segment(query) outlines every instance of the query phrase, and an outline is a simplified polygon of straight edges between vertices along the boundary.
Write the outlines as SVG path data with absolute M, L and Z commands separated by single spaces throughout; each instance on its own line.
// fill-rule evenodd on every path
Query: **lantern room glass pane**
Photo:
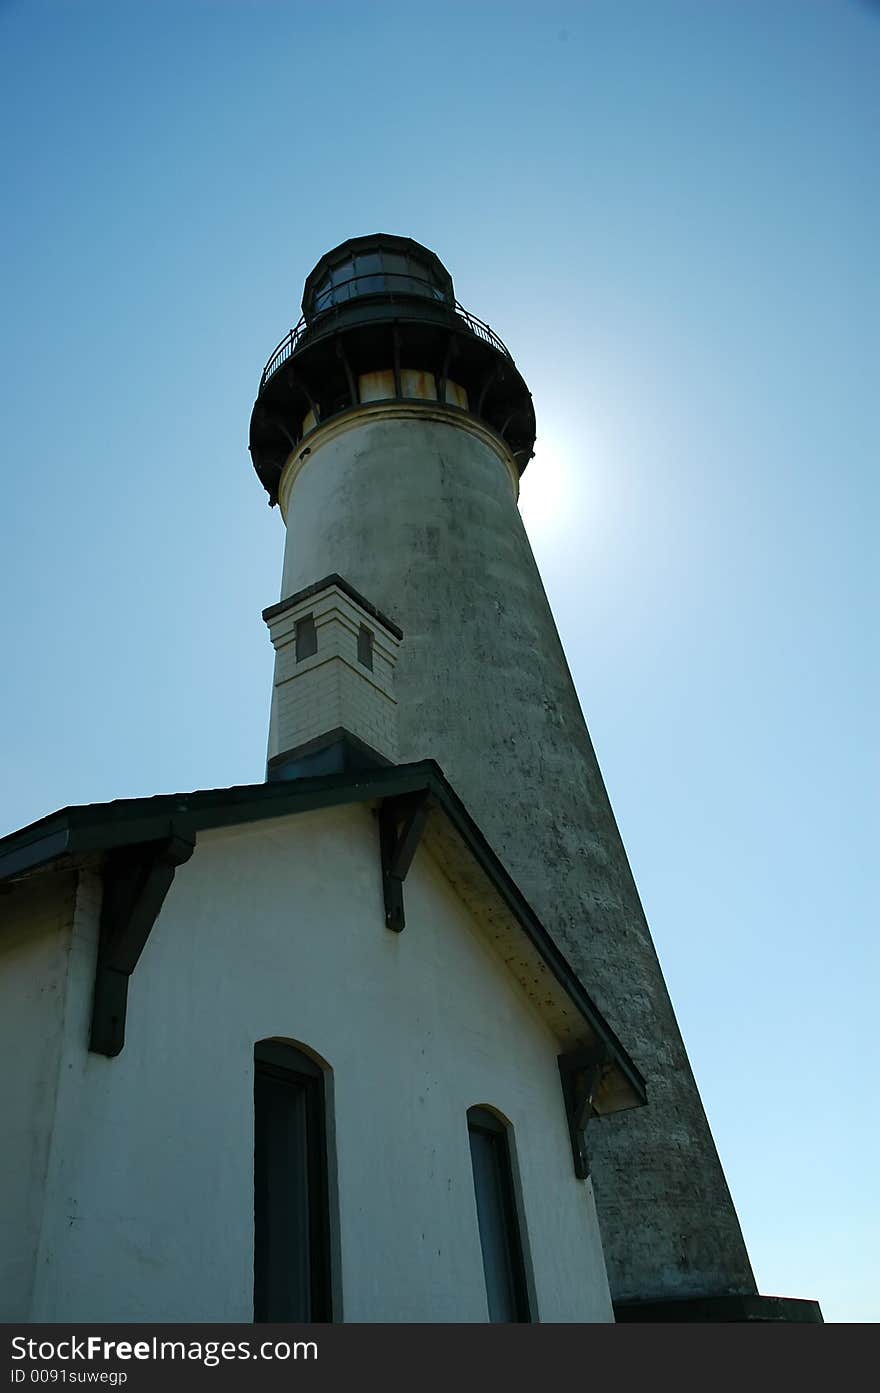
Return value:
M 378 251 L 358 255 L 355 260 L 355 265 L 358 276 L 368 275 L 381 272 L 383 268 L 381 255 Z
M 333 267 L 315 289 L 313 302 L 314 312 L 319 313 L 362 296 L 387 294 L 393 296 L 414 296 L 445 302 L 448 294 L 438 282 L 438 274 L 431 264 L 410 253 L 392 251 L 381 248 L 359 252 Z

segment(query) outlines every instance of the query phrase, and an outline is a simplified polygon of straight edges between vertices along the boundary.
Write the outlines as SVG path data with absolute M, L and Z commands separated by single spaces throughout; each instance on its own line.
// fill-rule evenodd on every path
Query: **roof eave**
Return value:
M 433 759 L 406 765 L 268 783 L 65 808 L 0 840 L 0 882 L 18 878 L 91 854 L 173 837 L 194 838 L 199 831 L 358 802 L 368 802 L 422 791 L 428 792 L 565 994 L 585 1024 L 588 1040 L 600 1047 L 608 1064 L 596 1110 L 602 1115 L 646 1103 L 644 1078 L 620 1041 Z

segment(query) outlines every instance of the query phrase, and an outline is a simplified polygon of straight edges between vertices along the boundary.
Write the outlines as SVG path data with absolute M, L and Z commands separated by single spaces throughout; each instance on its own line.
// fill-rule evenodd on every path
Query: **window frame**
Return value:
M 511 1126 L 492 1109 L 484 1105 L 475 1105 L 467 1109 L 468 1136 L 474 1187 L 474 1194 L 487 1303 L 490 1323 L 530 1323 L 534 1318 L 534 1299 L 529 1279 L 525 1225 L 517 1191 Z M 491 1304 L 490 1257 L 489 1237 L 481 1217 L 477 1170 L 473 1138 L 475 1134 L 489 1139 L 493 1176 L 502 1219 L 506 1278 L 514 1315 L 511 1319 L 494 1317 Z

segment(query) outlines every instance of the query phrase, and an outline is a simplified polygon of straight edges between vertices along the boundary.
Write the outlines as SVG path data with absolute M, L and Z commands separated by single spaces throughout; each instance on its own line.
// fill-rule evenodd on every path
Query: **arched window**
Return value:
M 254 1322 L 322 1322 L 331 1320 L 330 1241 L 324 1071 L 311 1057 L 292 1045 L 276 1040 L 259 1042 L 255 1048 L 254 1110 L 255 1114 L 254 1204 L 255 1224 L 254 1281 Z
M 496 1114 L 484 1107 L 471 1107 L 467 1116 L 477 1211 L 490 1322 L 529 1322 L 530 1314 L 522 1244 L 519 1228 L 507 1128 Z

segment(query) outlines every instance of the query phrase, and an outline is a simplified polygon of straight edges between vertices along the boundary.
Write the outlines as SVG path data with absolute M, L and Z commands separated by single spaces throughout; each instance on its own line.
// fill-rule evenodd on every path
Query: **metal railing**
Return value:
M 349 298 L 313 314 L 307 324 L 305 314 L 278 345 L 266 364 L 260 380 L 260 392 L 272 377 L 294 353 L 307 331 L 317 326 L 321 319 L 332 311 L 343 309 L 361 296 L 350 296 Z M 512 357 L 503 342 L 488 325 L 466 310 L 455 300 L 454 307 L 446 306 L 450 311 L 450 319 L 460 320 L 471 333 L 485 342 L 506 358 L 512 362 Z M 392 291 L 368 292 L 372 296 L 378 295 L 392 304 L 401 298 L 399 291 L 397 297 Z M 418 295 L 407 295 L 407 302 L 411 302 Z M 353 281 L 369 277 L 352 277 Z M 446 302 L 433 300 L 434 304 Z
M 463 320 L 472 333 L 489 344 L 512 362 L 512 357 L 504 343 L 489 325 L 479 319 L 468 311 L 456 301 L 455 306 L 456 315 Z
M 260 381 L 260 391 L 274 374 L 293 354 L 306 329 L 306 323 L 304 315 L 297 324 L 278 345 L 265 366 Z

